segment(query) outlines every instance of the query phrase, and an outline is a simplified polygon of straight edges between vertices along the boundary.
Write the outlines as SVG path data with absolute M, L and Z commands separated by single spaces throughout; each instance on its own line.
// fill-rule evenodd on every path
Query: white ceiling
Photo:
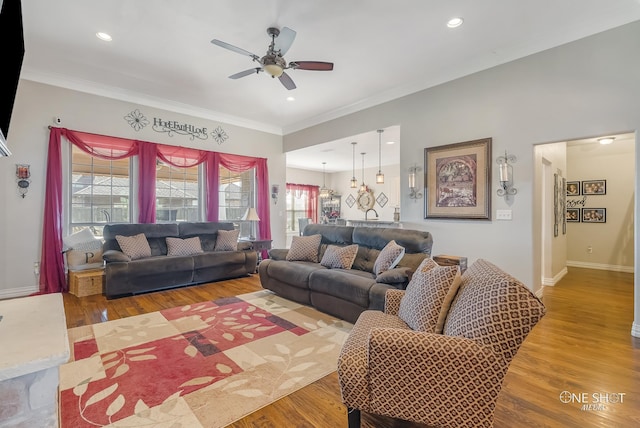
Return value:
M 26 52 L 22 72 L 24 78 L 161 108 L 218 121 L 284 134 L 562 44 L 640 19 L 640 0 L 405 0 L 398 2 L 375 0 L 346 1 L 342 0 L 305 1 L 297 0 L 111 0 L 102 2 L 82 0 L 22 0 Z M 214 37 L 262 57 L 270 41 L 266 31 L 269 26 L 291 27 L 298 35 L 285 56 L 286 60 L 312 60 L 335 62 L 335 70 L 328 72 L 288 70 L 298 89 L 290 91 L 264 73 L 233 80 L 226 76 L 256 66 L 250 58 L 211 44 Z M 464 24 L 455 30 L 446 27 L 447 20 L 456 16 L 464 17 Z M 110 33 L 114 41 L 107 43 L 94 36 L 99 31 Z M 352 163 L 351 146 L 342 141 L 339 147 L 347 146 L 349 171 Z M 373 144 L 377 146 L 377 133 L 372 129 Z M 295 96 L 295 101 L 286 101 L 288 95 Z

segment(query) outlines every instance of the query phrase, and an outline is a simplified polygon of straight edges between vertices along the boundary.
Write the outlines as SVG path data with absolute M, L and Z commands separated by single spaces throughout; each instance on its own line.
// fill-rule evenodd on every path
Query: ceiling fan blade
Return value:
M 276 51 L 280 51 L 281 55 L 284 56 L 291 46 L 295 38 L 297 33 L 293 30 L 287 27 L 283 27 L 280 31 L 280 33 L 276 39 L 275 38 L 275 43 L 274 47 Z
M 257 67 L 259 68 L 254 68 L 242 71 L 229 76 L 230 79 L 238 79 L 252 74 L 256 74 L 263 70 L 262 69 L 262 68 Z
M 323 71 L 329 71 L 333 70 L 334 64 L 330 62 L 310 61 L 291 61 L 289 64 L 289 68 L 302 70 Z
M 260 58 L 258 56 L 252 53 L 240 48 L 227 43 L 217 39 L 214 39 L 210 42 L 216 45 L 240 54 L 248 56 L 255 60 L 257 60 Z
M 282 84 L 286 89 L 291 90 L 296 89 L 296 85 L 295 84 L 288 74 L 284 73 L 279 77 L 279 79 Z

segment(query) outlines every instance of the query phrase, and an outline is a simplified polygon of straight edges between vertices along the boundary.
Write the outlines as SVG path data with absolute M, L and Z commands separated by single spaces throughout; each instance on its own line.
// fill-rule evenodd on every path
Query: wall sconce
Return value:
M 512 164 L 517 161 L 516 155 L 508 155 L 505 150 L 505 155 L 497 157 L 496 161 L 499 166 L 499 173 L 500 187 L 497 191 L 497 195 L 499 196 L 516 195 L 518 190 L 513 187 L 513 168 Z
M 418 191 L 417 182 L 417 172 L 421 170 L 421 167 L 417 166 L 413 166 L 409 168 L 409 174 L 408 178 L 409 182 L 409 198 L 416 200 L 422 198 L 422 193 Z
M 277 204 L 279 191 L 279 185 L 277 184 L 275 184 L 271 186 L 271 196 L 274 202 L 274 204 Z
M 18 190 L 22 198 L 24 198 L 30 184 L 30 165 L 26 164 L 16 164 L 16 179 L 18 187 Z

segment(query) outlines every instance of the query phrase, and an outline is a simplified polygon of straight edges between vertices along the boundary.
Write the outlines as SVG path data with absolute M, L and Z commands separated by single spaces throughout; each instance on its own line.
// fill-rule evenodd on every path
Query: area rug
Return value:
M 352 327 L 349 323 L 279 297 L 269 291 L 260 291 L 234 297 L 184 306 L 68 330 L 73 359 L 60 368 L 60 419 L 62 428 L 99 427 L 223 427 L 335 371 L 339 352 Z

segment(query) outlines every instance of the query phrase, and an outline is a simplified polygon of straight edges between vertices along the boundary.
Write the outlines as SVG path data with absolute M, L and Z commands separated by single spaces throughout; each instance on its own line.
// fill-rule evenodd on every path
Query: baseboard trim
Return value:
M 568 272 L 567 268 L 565 267 L 557 274 L 552 278 L 542 278 L 542 285 L 545 286 L 555 286 Z
M 632 325 L 631 334 L 632 336 L 640 338 L 640 324 L 639 324 L 634 321 Z
M 616 265 L 593 263 L 587 262 L 571 261 L 567 261 L 566 265 L 570 267 L 574 267 L 592 269 L 612 271 L 618 272 L 629 273 L 634 273 L 635 270 L 633 266 L 628 266 Z
M 540 299 L 544 298 L 543 297 L 544 286 L 542 286 L 533 294 Z
M 14 288 L 10 289 L 0 290 L 0 300 L 21 297 L 25 297 L 30 295 L 38 291 L 38 288 L 35 286 L 30 286 L 28 287 Z

